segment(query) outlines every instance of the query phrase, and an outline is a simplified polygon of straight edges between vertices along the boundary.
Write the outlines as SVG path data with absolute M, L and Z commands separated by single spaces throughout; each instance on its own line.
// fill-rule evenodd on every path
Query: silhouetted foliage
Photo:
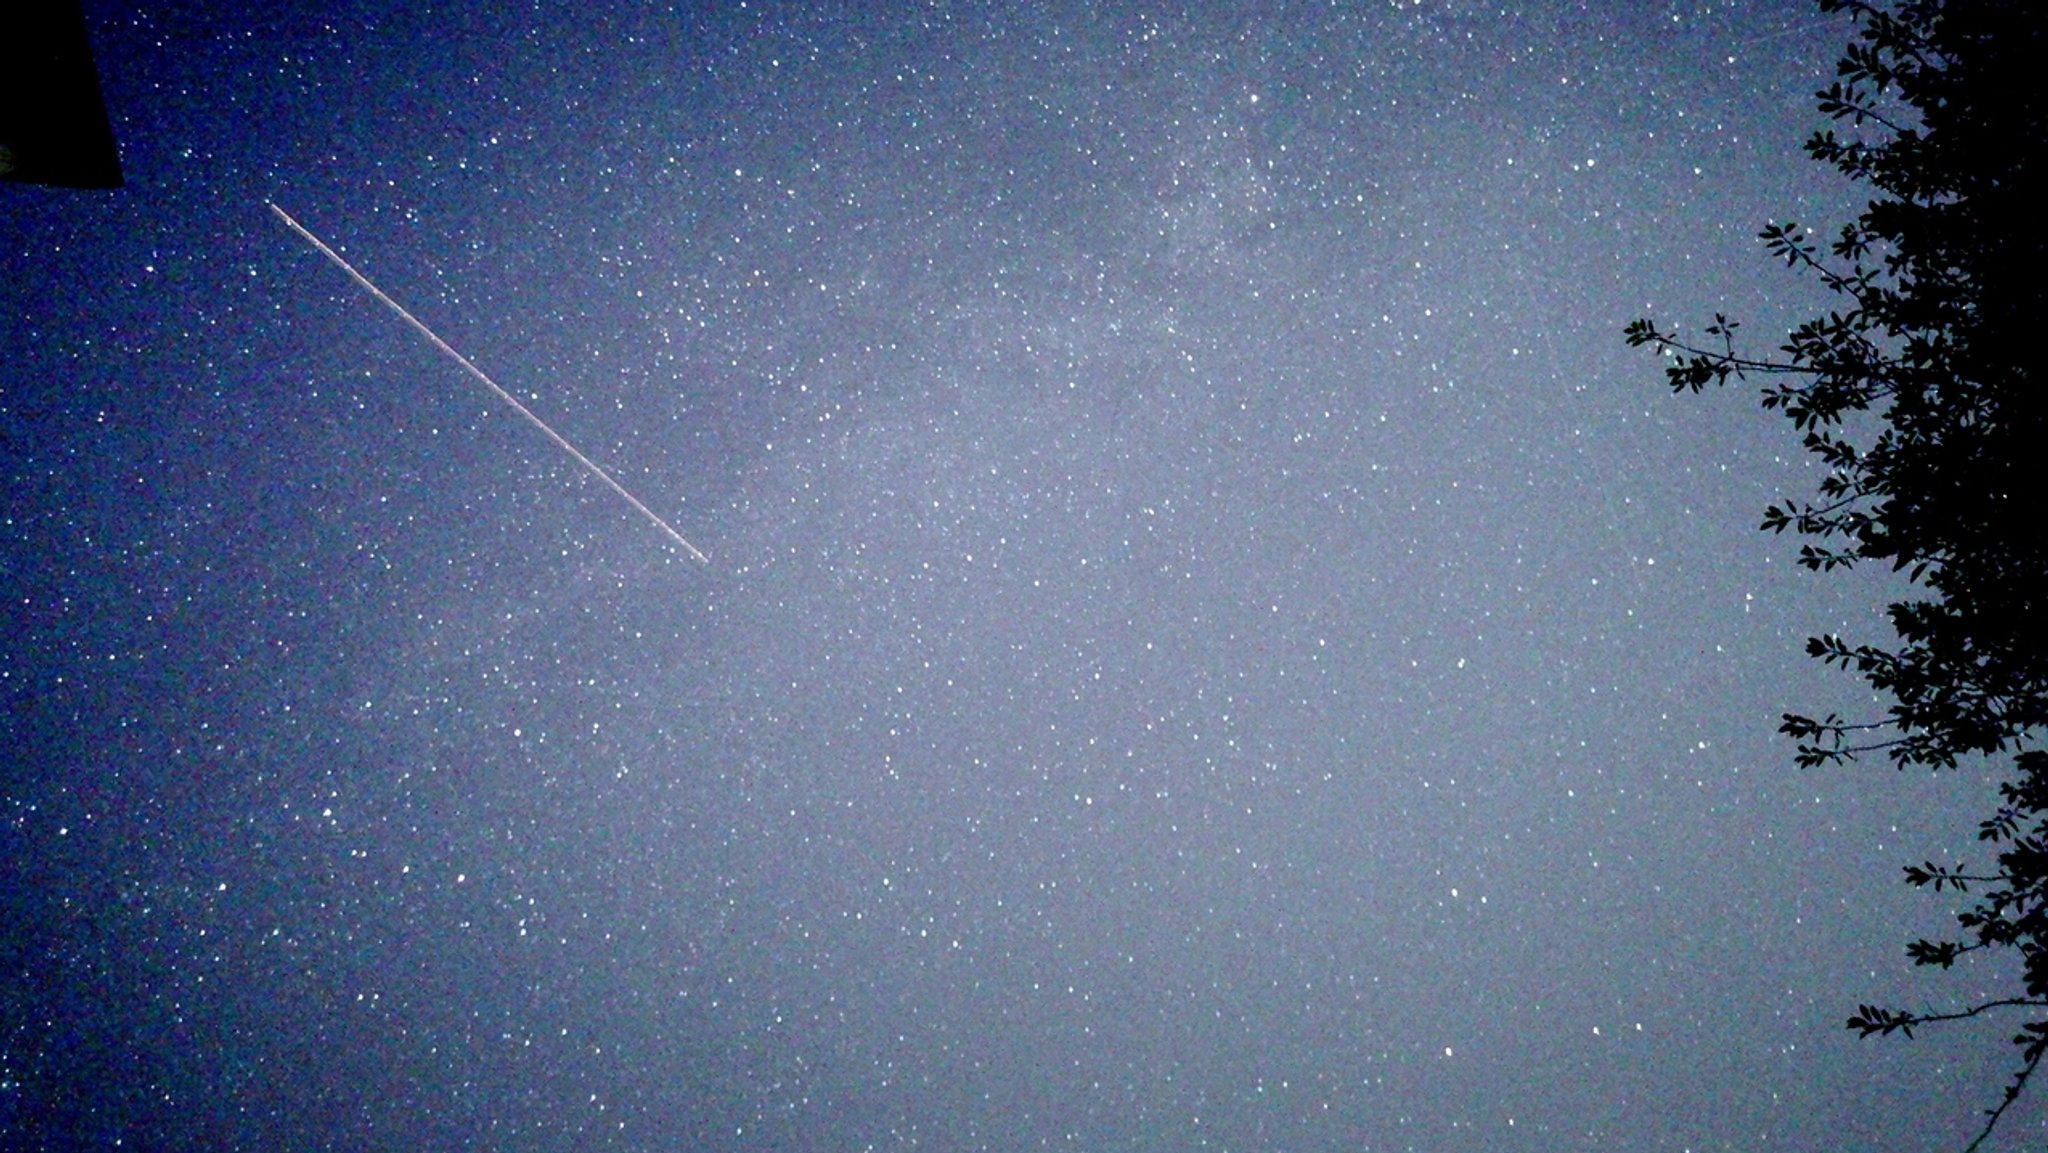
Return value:
M 1800 563 L 1821 572 L 1879 560 L 1910 577 L 1913 597 L 1890 605 L 1891 644 L 1855 644 L 1829 634 L 1808 641 L 1809 655 L 1858 674 L 1890 703 L 1880 719 L 1784 715 L 1781 730 L 1797 741 L 1800 766 L 1830 765 L 1880 751 L 1898 766 L 1954 767 L 1965 759 L 2008 758 L 2011 772 L 1979 837 L 1998 852 L 1996 870 L 1982 875 L 1931 862 L 1905 869 L 1908 883 L 1975 898 L 1958 916 L 1959 940 L 1912 942 L 1913 961 L 1946 969 L 1967 953 L 1997 947 L 2016 949 L 2024 967 L 2022 993 L 1942 1014 L 1859 1007 L 1847 1026 L 1868 1037 L 2005 1009 L 2048 1009 L 2048 752 L 2040 749 L 2048 708 L 2048 503 L 2026 493 L 2048 455 L 2048 397 L 2042 395 L 2042 327 L 2048 320 L 2048 84 L 2041 76 L 2048 6 L 2033 0 L 1821 0 L 1823 12 L 1849 11 L 1857 30 L 1818 106 L 1838 126 L 1815 133 L 1805 151 L 1875 190 L 1876 198 L 1821 251 L 1808 228 L 1773 223 L 1760 234 L 1769 251 L 1839 294 L 1842 306 L 1791 331 L 1777 361 L 1739 353 L 1736 322 L 1718 314 L 1697 343 L 1641 319 L 1626 329 L 1628 343 L 1658 347 L 1675 392 L 1736 380 L 1760 382 L 1763 407 L 1784 413 L 1828 470 L 1814 501 L 1785 500 L 1765 511 L 1763 529 L 1801 533 Z M 2048 1016 L 2020 1026 L 2020 1066 L 1970 1149 L 1982 1144 L 2048 1051 Z

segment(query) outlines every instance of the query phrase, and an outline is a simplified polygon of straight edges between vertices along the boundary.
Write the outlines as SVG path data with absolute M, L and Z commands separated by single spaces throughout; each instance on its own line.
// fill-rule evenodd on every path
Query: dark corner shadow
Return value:
M 117 151 L 98 80 L 80 0 L 16 0 L 0 4 L 0 180 L 71 188 L 108 189 L 123 186 Z

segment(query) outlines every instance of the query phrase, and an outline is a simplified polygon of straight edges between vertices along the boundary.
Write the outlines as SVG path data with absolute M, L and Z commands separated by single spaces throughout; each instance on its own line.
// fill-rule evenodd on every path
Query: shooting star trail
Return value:
M 266 201 L 267 205 L 279 219 L 441 351 L 493 392 L 644 516 L 699 563 L 709 564 L 709 558 L 686 539 L 672 526 L 626 489 L 603 468 L 580 451 L 475 365 L 379 288 L 324 242 L 275 203 Z

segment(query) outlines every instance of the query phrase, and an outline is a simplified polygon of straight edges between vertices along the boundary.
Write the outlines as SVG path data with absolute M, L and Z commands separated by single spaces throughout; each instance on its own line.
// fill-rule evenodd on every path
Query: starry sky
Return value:
M 339 0 L 223 16 L 213 4 L 86 6 L 128 187 L 111 193 L 0 187 L 0 1127 L 15 1148 L 818 1150 L 1711 1150 L 1960 1147 L 2011 1063 L 2003 1027 L 1858 1042 L 1841 1024 L 1859 1000 L 1935 1008 L 2001 988 L 2002 968 L 1913 971 L 1902 944 L 1949 925 L 1950 907 L 1899 883 L 1899 865 L 1971 846 L 1983 780 L 1792 766 L 1780 712 L 1871 711 L 1869 694 L 1800 655 L 1816 630 L 1880 640 L 1884 579 L 1812 576 L 1755 524 L 1765 503 L 1817 481 L 1788 426 L 1738 391 L 1675 399 L 1622 325 L 1739 315 L 1762 346 L 1827 298 L 1772 264 L 1753 236 L 1769 218 L 1838 223 L 1862 197 L 1798 151 L 1849 27 L 1800 1 L 1571 3 L 638 5 Z M 288 210 L 709 555 L 701 565 L 282 225 L 265 202 Z M 2023 1102 L 1995 1147 L 2026 1145 L 2048 1110 Z

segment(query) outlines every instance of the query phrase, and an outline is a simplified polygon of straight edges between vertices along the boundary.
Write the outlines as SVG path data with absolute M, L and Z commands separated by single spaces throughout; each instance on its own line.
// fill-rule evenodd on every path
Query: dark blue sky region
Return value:
M 1752 237 L 1768 218 L 1836 223 L 1859 196 L 1797 151 L 1848 27 L 1798 3 L 1488 5 L 1404 1 L 1321 6 L 314 4 L 223 17 L 204 5 L 88 8 L 128 188 L 107 194 L 0 188 L 0 702 L 0 1124 L 13 1148 L 821 1150 L 1560 1150 L 1951 1149 L 1967 1138 L 2010 1057 L 1999 1029 L 1859 1043 L 1840 1024 L 1860 999 L 1938 1006 L 1998 987 L 1999 972 L 1915 973 L 1901 948 L 1950 912 L 1897 882 L 1899 864 L 1970 847 L 1982 780 L 1791 768 L 1780 711 L 1870 710 L 1868 695 L 1799 655 L 1811 631 L 1879 637 L 1883 581 L 1813 577 L 1754 525 L 1768 500 L 1816 481 L 1788 428 L 1739 393 L 1673 399 L 1623 324 L 1738 314 L 1763 344 L 1825 298 L 1771 264 Z M 264 203 L 287 209 L 710 555 L 701 566 L 282 226 Z M 1996 1147 L 2027 1148 L 2048 1114 L 2023 1104 Z

